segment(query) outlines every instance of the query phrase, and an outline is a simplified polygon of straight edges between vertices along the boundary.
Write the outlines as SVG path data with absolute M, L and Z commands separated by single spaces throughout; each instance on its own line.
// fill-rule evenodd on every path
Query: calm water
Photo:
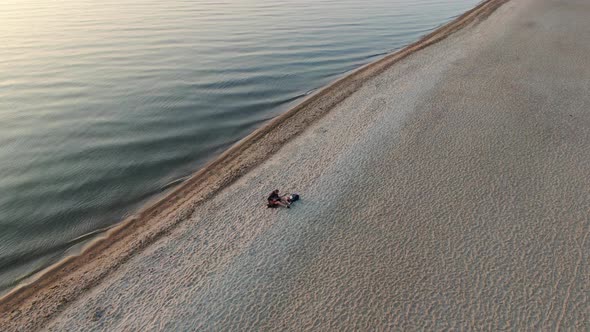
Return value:
M 475 5 L 478 0 L 219 0 L 116 0 L 3 0 L 0 4 L 0 291 L 7 289 L 23 278 L 57 260 L 96 231 L 111 226 L 151 197 L 161 192 L 170 182 L 190 174 L 227 147 L 299 101 L 307 94 L 350 70 L 402 47 Z

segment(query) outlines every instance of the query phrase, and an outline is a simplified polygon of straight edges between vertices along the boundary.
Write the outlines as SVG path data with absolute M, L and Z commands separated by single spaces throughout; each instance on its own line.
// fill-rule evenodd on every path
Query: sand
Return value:
M 60 264 L 34 283 L 10 294 L 2 300 L 0 322 L 5 331 L 39 329 L 54 331 L 103 330 L 421 330 L 425 329 L 518 330 L 590 330 L 590 216 L 590 43 L 589 4 L 583 0 L 513 0 L 495 9 L 503 1 L 491 1 L 417 44 L 341 80 L 245 140 L 160 203 L 128 221 L 82 255 Z M 290 209 L 265 209 L 264 196 L 274 188 L 301 193 L 303 199 Z

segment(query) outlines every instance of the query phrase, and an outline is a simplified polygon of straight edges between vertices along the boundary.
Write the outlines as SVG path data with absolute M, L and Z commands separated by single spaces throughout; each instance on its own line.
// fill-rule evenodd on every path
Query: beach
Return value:
M 6 295 L 0 302 L 0 325 L 4 331 L 35 330 L 413 330 L 467 329 L 472 330 L 590 330 L 590 239 L 590 166 L 590 57 L 588 4 L 581 0 L 556 1 L 544 0 L 487 1 L 404 50 L 369 65 L 336 82 L 240 142 L 176 190 L 107 233 L 80 255 L 56 264 L 37 279 Z M 266 209 L 265 200 L 271 189 L 300 193 L 302 198 L 289 209 Z

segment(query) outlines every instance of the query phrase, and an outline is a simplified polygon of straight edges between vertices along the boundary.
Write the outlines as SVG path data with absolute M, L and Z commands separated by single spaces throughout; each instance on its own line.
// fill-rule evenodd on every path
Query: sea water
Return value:
M 56 261 L 98 232 L 115 224 L 142 204 L 196 170 L 231 145 L 271 119 L 294 105 L 311 92 L 356 68 L 404 46 L 476 5 L 477 0 L 222 0 L 218 1 L 158 0 L 3 0 L 0 4 L 0 292 L 5 291 L 24 278 Z

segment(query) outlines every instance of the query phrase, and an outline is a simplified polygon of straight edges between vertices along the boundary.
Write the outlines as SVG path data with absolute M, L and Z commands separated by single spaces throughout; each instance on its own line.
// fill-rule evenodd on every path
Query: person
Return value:
M 281 206 L 285 207 L 290 208 L 290 203 L 285 199 L 279 195 L 279 189 L 272 191 L 268 198 L 268 207 L 276 207 Z

